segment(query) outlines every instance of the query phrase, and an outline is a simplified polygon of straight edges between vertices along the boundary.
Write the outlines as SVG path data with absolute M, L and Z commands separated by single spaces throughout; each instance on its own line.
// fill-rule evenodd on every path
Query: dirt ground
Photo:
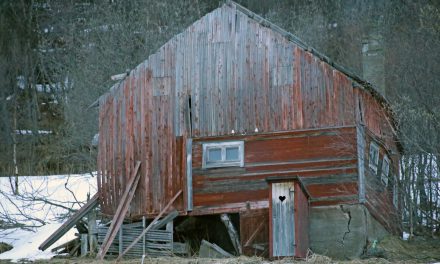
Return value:
M 192 258 L 169 257 L 157 258 L 146 258 L 144 263 L 149 264 L 166 264 L 170 263 L 201 264 L 234 264 L 238 263 L 251 264 L 255 264 L 272 263 L 276 264 L 299 263 L 314 263 L 318 264 L 331 263 L 363 264 L 384 263 L 431 263 L 440 262 L 440 238 L 435 239 L 418 237 L 408 241 L 404 241 L 396 237 L 390 237 L 385 238 L 377 244 L 377 250 L 380 254 L 381 258 L 374 257 L 370 258 L 351 260 L 333 260 L 325 256 L 315 254 L 311 254 L 307 259 L 301 260 L 296 260 L 291 258 L 287 258 L 276 260 L 269 260 L 256 257 L 247 257 L 243 256 L 234 258 L 222 259 Z M 83 257 L 79 258 L 54 258 L 50 260 L 40 260 L 32 263 L 51 264 L 83 264 L 87 263 L 96 264 L 106 264 L 115 263 L 114 260 L 99 261 L 91 257 Z M 123 264 L 128 264 L 141 263 L 141 259 L 132 259 L 130 260 L 124 260 L 119 263 Z M 18 262 L 21 263 L 31 263 L 28 261 Z M 0 261 L 0 263 L 8 263 L 8 261 Z

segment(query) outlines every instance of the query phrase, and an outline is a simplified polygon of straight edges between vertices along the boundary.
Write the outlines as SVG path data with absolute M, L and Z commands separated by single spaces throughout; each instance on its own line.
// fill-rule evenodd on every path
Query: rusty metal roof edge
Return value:
M 231 0 L 225 0 L 225 4 L 235 8 L 235 9 L 239 11 L 263 26 L 271 29 L 279 33 L 284 37 L 297 45 L 301 48 L 309 52 L 317 57 L 321 60 L 327 63 L 335 69 L 341 72 L 354 81 L 360 85 L 360 87 L 368 91 L 376 98 L 389 107 L 390 105 L 389 101 L 370 83 L 352 71 L 341 65 L 333 61 L 327 56 L 320 52 L 314 48 L 309 46 L 299 38 L 293 34 L 283 29 L 277 25 L 264 18 L 250 10 Z

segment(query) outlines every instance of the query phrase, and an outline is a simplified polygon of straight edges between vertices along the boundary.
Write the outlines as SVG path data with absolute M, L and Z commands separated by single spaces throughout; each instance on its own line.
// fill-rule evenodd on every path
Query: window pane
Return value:
M 239 158 L 239 147 L 227 147 L 226 150 L 226 159 L 227 161 L 238 160 Z
M 387 157 L 385 156 L 383 160 L 382 167 L 381 178 L 383 182 L 384 182 L 386 186 L 388 185 L 388 181 L 389 167 L 389 161 Z
M 369 154 L 369 167 L 376 173 L 377 173 L 377 169 L 379 158 L 379 148 L 375 143 L 371 142 L 370 145 Z
M 212 148 L 208 149 L 208 161 L 211 162 L 220 161 L 222 160 L 221 155 L 221 148 Z

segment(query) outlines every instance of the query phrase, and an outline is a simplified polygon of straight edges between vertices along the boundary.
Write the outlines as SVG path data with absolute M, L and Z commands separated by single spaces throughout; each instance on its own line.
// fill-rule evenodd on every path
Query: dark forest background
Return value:
M 97 108 L 87 108 L 114 83 L 109 77 L 135 67 L 173 36 L 202 16 L 223 4 L 217 0 L 154 1 L 150 0 L 65 1 L 37 0 L 5 0 L 0 2 L 0 176 L 55 174 L 89 172 L 96 169 L 96 150 L 92 141 L 98 130 Z M 438 232 L 440 227 L 440 174 L 440 2 L 432 0 L 377 0 L 323 1 L 297 0 L 261 1 L 243 0 L 237 2 L 299 37 L 306 43 L 373 84 L 390 102 L 398 120 L 399 134 L 404 150 L 400 165 L 400 188 L 404 222 L 411 232 L 428 233 Z

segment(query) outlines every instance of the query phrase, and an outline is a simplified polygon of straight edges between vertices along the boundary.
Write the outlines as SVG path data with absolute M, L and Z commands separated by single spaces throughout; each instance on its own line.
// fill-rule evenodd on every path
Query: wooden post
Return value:
M 144 234 L 143 239 L 143 256 L 145 256 L 146 252 L 146 239 Z M 146 227 L 146 218 L 147 217 L 143 216 L 142 221 L 142 226 L 144 230 Z
M 93 209 L 88 215 L 88 222 L 89 248 L 90 252 L 95 253 L 96 253 L 97 245 L 98 245 L 97 240 L 96 218 L 96 213 Z
M 81 256 L 86 256 L 88 252 L 88 234 L 81 234 Z
M 122 254 L 123 250 L 123 225 L 121 225 L 119 231 L 119 254 Z

